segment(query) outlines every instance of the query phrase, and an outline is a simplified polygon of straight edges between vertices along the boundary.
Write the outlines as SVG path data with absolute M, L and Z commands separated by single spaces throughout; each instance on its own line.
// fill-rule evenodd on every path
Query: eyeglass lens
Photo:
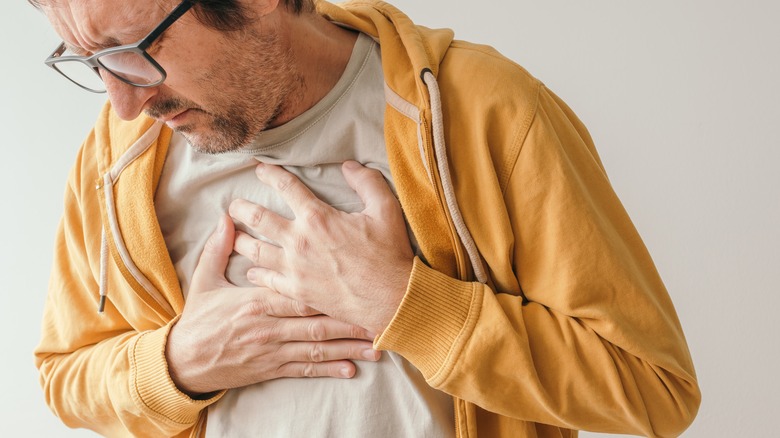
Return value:
M 106 69 L 129 82 L 138 85 L 149 85 L 157 82 L 162 79 L 162 74 L 149 60 L 139 53 L 128 51 L 100 56 L 97 61 Z
M 147 59 L 141 53 L 129 51 L 105 54 L 97 59 L 102 68 L 111 72 L 129 83 L 142 86 L 157 83 L 163 79 L 162 73 Z M 53 66 L 59 71 L 73 81 L 88 89 L 100 92 L 105 91 L 105 86 L 99 74 L 91 66 L 76 60 L 61 60 Z
M 105 91 L 105 86 L 101 78 L 94 69 L 83 63 L 78 61 L 72 61 L 64 60 L 54 64 L 54 67 L 62 74 L 74 82 L 90 90 L 97 91 Z

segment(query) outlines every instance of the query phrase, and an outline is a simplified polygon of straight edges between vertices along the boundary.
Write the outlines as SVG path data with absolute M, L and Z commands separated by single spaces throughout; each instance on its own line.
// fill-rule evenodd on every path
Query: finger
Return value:
M 321 315 L 321 312 L 304 304 L 286 297 L 278 293 L 268 289 L 262 289 L 254 288 L 260 295 L 257 299 L 253 301 L 254 308 L 253 310 L 256 315 L 265 315 L 279 318 L 300 317 L 305 317 Z M 286 322 L 286 319 L 281 320 Z
M 261 181 L 275 189 L 293 212 L 296 218 L 301 217 L 305 217 L 306 212 L 313 208 L 318 209 L 327 206 L 313 194 L 310 189 L 296 177 L 279 166 L 259 163 L 256 169 L 256 175 Z
M 216 229 L 209 237 L 202 252 L 198 263 L 193 273 L 191 289 L 204 290 L 210 289 L 225 281 L 225 272 L 229 257 L 233 249 L 233 241 L 235 233 L 233 222 L 224 214 L 220 219 Z
M 372 348 L 372 343 L 367 341 L 345 340 L 336 340 L 325 342 L 290 342 L 284 345 L 279 349 L 279 353 L 290 362 L 310 362 L 315 363 L 330 362 L 340 360 L 355 360 L 377 362 L 381 356 L 380 352 Z
M 287 278 L 280 272 L 262 267 L 253 267 L 247 273 L 247 279 L 252 283 L 258 286 L 267 288 L 291 298 L 296 298 L 290 289 L 289 282 Z
M 238 231 L 236 235 L 233 248 L 237 253 L 242 255 L 247 258 L 256 266 L 264 267 L 269 269 L 278 270 L 280 261 L 282 260 L 283 253 L 282 249 L 268 242 L 257 239 L 243 232 Z
M 328 316 L 323 315 L 304 318 L 281 318 L 277 321 L 276 330 L 281 341 L 327 341 L 339 339 L 355 339 L 360 340 L 373 341 L 374 336 L 365 329 L 342 321 L 337 320 Z
M 346 181 L 351 188 L 356 192 L 363 202 L 365 206 L 364 213 L 368 214 L 375 217 L 385 217 L 386 213 L 395 209 L 400 210 L 400 206 L 398 201 L 381 173 L 377 170 L 365 167 L 355 161 L 350 160 L 345 162 L 342 166 L 342 171 Z
M 294 378 L 309 377 L 317 377 L 352 378 L 356 373 L 356 368 L 354 364 L 345 360 L 339 361 L 319 363 L 305 362 L 290 362 L 283 365 L 278 369 L 279 377 L 290 377 Z
M 264 207 L 243 199 L 237 199 L 231 202 L 228 211 L 232 218 L 244 224 L 261 235 L 278 242 L 278 237 L 286 235 L 285 230 L 289 227 L 290 221 L 270 210 Z

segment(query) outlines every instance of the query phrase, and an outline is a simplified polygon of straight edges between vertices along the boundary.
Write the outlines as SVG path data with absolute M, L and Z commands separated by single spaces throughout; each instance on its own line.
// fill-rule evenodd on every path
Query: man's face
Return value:
M 195 149 L 204 152 L 224 152 L 237 149 L 247 144 L 273 121 L 287 103 L 287 99 L 298 80 L 293 71 L 291 56 L 273 19 L 264 16 L 262 26 L 251 26 L 241 31 L 226 34 L 201 25 L 191 10 L 170 27 L 147 51 L 166 70 L 167 79 L 161 86 L 150 88 L 133 87 L 120 81 L 108 73 L 101 71 L 113 108 L 122 119 L 131 120 L 143 112 L 156 119 L 165 121 L 170 127 L 183 134 Z M 61 0 L 60 4 L 44 7 L 44 11 L 56 30 L 66 43 L 88 55 L 105 46 L 107 42 L 125 44 L 137 42 L 156 26 L 179 2 L 163 2 L 161 6 L 153 0 L 129 2 L 121 0 Z

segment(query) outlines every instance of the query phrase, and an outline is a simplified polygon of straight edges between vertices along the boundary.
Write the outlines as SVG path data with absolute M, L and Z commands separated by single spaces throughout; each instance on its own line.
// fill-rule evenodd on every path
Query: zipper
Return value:
M 113 259 L 125 278 L 135 280 L 127 282 L 139 297 L 145 295 L 150 296 L 163 312 L 167 313 L 169 318 L 175 317 L 176 313 L 171 305 L 134 263 L 126 247 L 119 228 L 114 199 L 114 183 L 119 177 L 123 170 L 152 146 L 160 132 L 162 125 L 158 123 L 151 126 L 119 159 L 103 176 L 96 184 L 96 188 L 99 194 L 104 232 L 106 255 L 109 251 L 114 255 Z M 103 283 L 99 305 L 99 312 L 104 307 L 107 296 L 107 285 Z M 107 257 L 101 257 L 101 279 L 107 275 Z
M 421 73 L 421 78 L 428 89 L 430 102 L 433 148 L 436 162 L 439 172 L 439 180 L 442 192 L 438 195 L 444 199 L 451 223 L 455 230 L 458 240 L 469 259 L 469 265 L 476 280 L 483 284 L 487 283 L 488 279 L 476 243 L 466 225 L 459 207 L 449 167 L 444 129 L 441 94 L 436 78 L 430 69 L 426 68 Z M 466 275 L 467 271 L 465 269 L 459 279 L 468 280 Z
M 433 138 L 429 124 L 425 114 L 421 112 L 421 119 L 420 121 L 424 136 L 425 161 L 433 177 L 432 183 L 439 205 L 445 213 L 449 230 L 449 235 L 456 261 L 458 279 L 465 279 L 468 271 L 459 236 L 457 235 L 450 211 L 447 205 L 442 191 L 439 172 L 437 166 L 433 144 Z

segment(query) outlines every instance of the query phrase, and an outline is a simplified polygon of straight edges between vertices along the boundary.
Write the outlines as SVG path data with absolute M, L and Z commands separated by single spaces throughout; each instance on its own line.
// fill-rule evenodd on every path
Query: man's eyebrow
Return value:
M 133 44 L 140 41 L 147 36 L 152 31 L 148 28 L 148 24 L 139 23 L 134 26 L 124 30 L 121 33 L 118 37 L 107 37 L 96 43 L 96 44 L 92 49 L 96 51 L 119 46 L 126 44 Z M 67 49 L 73 53 L 82 54 L 88 53 L 92 50 L 75 46 L 65 41 L 66 50 Z M 124 38 L 127 42 L 124 44 L 120 38 Z
M 99 44 L 95 47 L 99 49 L 104 49 L 119 46 L 123 44 L 119 41 L 119 39 L 113 37 L 109 37 L 98 43 Z
M 115 47 L 122 45 L 121 41 L 114 37 L 109 37 L 96 44 L 95 49 L 100 50 Z M 79 54 L 83 54 L 88 52 L 88 50 L 80 47 L 74 46 L 67 42 L 64 42 L 65 46 L 67 50 L 73 53 Z

